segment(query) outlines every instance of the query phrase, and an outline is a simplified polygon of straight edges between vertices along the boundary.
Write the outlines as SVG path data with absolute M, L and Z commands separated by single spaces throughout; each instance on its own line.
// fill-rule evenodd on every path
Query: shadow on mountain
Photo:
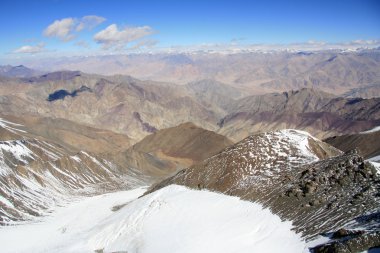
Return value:
M 81 86 L 80 88 L 75 90 L 71 92 L 66 91 L 68 90 L 61 89 L 54 92 L 48 95 L 47 101 L 52 102 L 58 100 L 64 100 L 64 98 L 68 96 L 73 97 L 77 96 L 79 92 L 91 92 L 93 91 L 89 88 L 85 86 Z

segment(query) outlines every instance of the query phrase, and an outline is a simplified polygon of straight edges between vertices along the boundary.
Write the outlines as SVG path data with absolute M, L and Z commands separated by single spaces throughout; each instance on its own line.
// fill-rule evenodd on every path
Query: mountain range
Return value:
M 0 79 L 0 108 L 3 113 L 19 116 L 24 115 L 65 119 L 96 128 L 106 129 L 128 136 L 132 145 L 144 137 L 160 129 L 177 126 L 182 123 L 191 122 L 201 127 L 224 135 L 236 142 L 263 129 L 267 131 L 294 128 L 307 131 L 321 138 L 364 131 L 377 126 L 380 119 L 379 110 L 380 102 L 379 98 L 353 98 L 341 97 L 326 93 L 315 88 L 306 88 L 279 93 L 272 93 L 261 95 L 248 95 L 246 91 L 213 80 L 203 80 L 183 85 L 139 80 L 128 76 L 107 76 L 91 75 L 76 71 L 48 73 L 37 77 Z
M 82 57 L 50 62 L 49 67 L 43 61 L 25 66 L 0 66 L 0 226 L 0 241 L 6 252 L 201 252 L 208 248 L 210 252 L 280 252 L 361 252 L 380 247 L 380 147 L 377 142 L 380 131 L 380 99 L 377 94 L 380 64 L 379 49 L 346 52 L 329 50 L 316 52 L 257 52 L 229 54 L 151 54 Z M 20 236 L 27 238 L 18 245 L 8 243 Z M 35 238 L 47 238 L 43 242 Z
M 311 51 L 313 52 L 301 51 L 292 52 L 286 51 L 268 51 L 225 53 L 209 53 L 205 52 L 146 54 L 70 57 L 58 58 L 34 61 L 27 63 L 31 68 L 44 69 L 49 71 L 68 70 L 78 70 L 88 73 L 94 73 L 104 75 L 130 75 L 143 80 L 152 80 L 184 84 L 205 79 L 211 79 L 239 87 L 247 91 L 262 94 L 272 92 L 281 92 L 293 89 L 308 88 L 314 87 L 338 95 L 342 94 L 352 89 L 380 83 L 379 69 L 380 65 L 379 48 L 358 50 L 353 52 L 337 50 Z

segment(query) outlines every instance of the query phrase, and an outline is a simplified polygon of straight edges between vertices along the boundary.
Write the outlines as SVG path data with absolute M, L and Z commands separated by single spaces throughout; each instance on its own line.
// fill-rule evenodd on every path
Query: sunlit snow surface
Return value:
M 373 162 L 378 162 L 379 164 L 380 160 L 380 155 L 376 156 L 375 156 L 368 159 L 368 161 Z
M 373 129 L 371 129 L 360 133 L 362 134 L 373 133 L 379 131 L 380 131 L 380 126 L 376 126 L 378 127 L 374 127 Z
M 235 252 L 239 253 L 250 252 L 304 252 L 305 244 L 300 237 L 291 230 L 291 223 L 281 221 L 279 217 L 273 214 L 267 209 L 263 209 L 259 204 L 243 201 L 236 197 L 232 197 L 212 192 L 191 190 L 181 186 L 172 185 L 139 199 L 135 199 L 145 191 L 141 188 L 129 191 L 111 193 L 88 198 L 68 206 L 57 209 L 52 216 L 46 217 L 39 223 L 0 228 L 0 243 L 2 252 L 94 252 L 98 250 L 102 252 L 154 253 L 181 252 Z M 112 207 L 128 203 L 117 211 L 111 211 Z
M 375 168 L 378 174 L 380 175 L 380 162 L 374 162 L 370 160 L 367 161 L 371 161 L 370 162 Z M 380 156 L 379 159 L 380 161 Z

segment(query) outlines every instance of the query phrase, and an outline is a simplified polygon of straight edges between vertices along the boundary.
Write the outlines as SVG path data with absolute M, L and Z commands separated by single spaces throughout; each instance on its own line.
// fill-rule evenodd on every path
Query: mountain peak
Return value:
M 33 69 L 31 69 L 23 65 L 14 66 L 8 65 L 4 66 L 0 66 L 0 76 L 11 77 L 21 78 L 30 77 L 35 75 L 40 74 L 40 72 Z

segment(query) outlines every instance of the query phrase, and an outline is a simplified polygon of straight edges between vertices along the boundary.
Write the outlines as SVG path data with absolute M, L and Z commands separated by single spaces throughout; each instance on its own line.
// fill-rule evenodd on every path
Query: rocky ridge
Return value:
M 355 151 L 343 153 L 303 132 L 290 130 L 253 135 L 199 164 L 183 170 L 151 188 L 151 192 L 170 184 L 178 184 L 197 189 L 206 189 L 240 197 L 241 199 L 258 202 L 269 208 L 283 219 L 292 221 L 296 230 L 302 234 L 307 240 L 312 240 L 321 234 L 339 229 L 361 217 L 370 213 L 379 213 L 380 183 L 380 174 L 371 163 L 367 162 Z M 362 222 L 361 225 L 367 229 L 365 233 L 371 233 L 380 229 L 378 222 L 370 226 L 370 222 Z

